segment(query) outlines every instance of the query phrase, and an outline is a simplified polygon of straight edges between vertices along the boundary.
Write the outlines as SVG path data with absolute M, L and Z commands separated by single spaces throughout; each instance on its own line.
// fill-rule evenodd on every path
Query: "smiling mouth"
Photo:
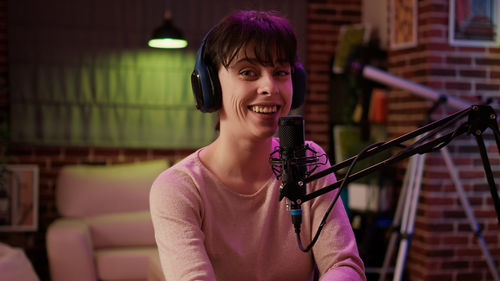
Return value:
M 272 114 L 278 111 L 278 110 L 280 106 L 276 105 L 253 105 L 248 107 L 251 111 L 258 113 L 265 114 Z

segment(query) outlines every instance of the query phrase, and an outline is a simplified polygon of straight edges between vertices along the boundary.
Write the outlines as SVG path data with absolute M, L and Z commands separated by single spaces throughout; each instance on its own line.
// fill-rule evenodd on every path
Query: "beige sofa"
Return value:
M 104 166 L 77 165 L 64 167 L 61 171 L 56 184 L 56 204 L 61 217 L 50 225 L 47 232 L 47 249 L 52 281 L 136 280 L 147 280 L 151 273 L 151 260 L 156 261 L 158 257 L 149 210 L 149 191 L 153 180 L 169 165 L 164 159 L 144 162 Z

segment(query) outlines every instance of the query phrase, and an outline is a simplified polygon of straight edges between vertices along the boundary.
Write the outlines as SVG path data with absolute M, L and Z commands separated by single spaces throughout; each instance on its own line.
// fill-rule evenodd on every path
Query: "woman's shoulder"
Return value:
M 183 189 L 190 188 L 198 186 L 197 182 L 202 178 L 205 170 L 199 159 L 199 150 L 197 150 L 161 173 L 155 180 L 153 183 L 152 189 L 159 189 L 163 190 L 170 189 Z
M 201 208 L 203 199 L 199 187 L 203 185 L 199 178 L 200 170 L 197 158 L 197 152 L 195 152 L 175 164 L 161 173 L 154 181 L 150 189 L 149 199 L 150 205 L 150 210 L 153 216 L 177 216 L 183 218 L 190 213 L 189 210 L 198 210 Z

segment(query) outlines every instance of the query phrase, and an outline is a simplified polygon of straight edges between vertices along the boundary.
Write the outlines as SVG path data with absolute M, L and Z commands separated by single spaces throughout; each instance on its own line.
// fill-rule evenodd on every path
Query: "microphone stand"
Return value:
M 362 153 L 336 164 L 329 168 L 305 178 L 302 182 L 296 183 L 300 186 L 321 178 L 336 171 L 349 166 L 356 160 L 361 160 L 391 148 L 402 146 L 403 150 L 380 162 L 353 174 L 349 175 L 332 184 L 298 198 L 295 203 L 301 204 L 365 176 L 377 170 L 417 154 L 421 155 L 435 151 L 440 150 L 451 173 L 456 187 L 459 192 L 461 203 L 466 209 L 466 214 L 471 223 L 471 228 L 478 239 L 493 277 L 495 281 L 500 281 L 498 271 L 483 239 L 478 225 L 473 222 L 474 218 L 455 169 L 452 169 L 451 158 L 445 148 L 453 139 L 464 134 L 474 134 L 479 150 L 495 208 L 499 225 L 500 225 L 500 202 L 483 137 L 483 133 L 488 127 L 492 130 L 495 137 L 497 147 L 500 152 L 500 132 L 493 108 L 487 105 L 474 105 L 470 107 L 457 112 L 390 141 L 382 143 Z M 402 239 L 400 253 L 393 280 L 401 280 L 404 260 L 401 255 L 403 250 L 408 250 L 408 240 L 412 233 L 402 233 Z M 387 253 L 379 280 L 384 280 L 389 260 Z M 464 118 L 468 119 L 452 132 L 442 133 Z M 409 145 L 402 144 L 416 138 L 417 139 L 413 144 Z M 413 202 L 412 210 L 416 212 L 416 202 Z M 391 244 L 395 243 L 394 237 L 391 237 Z M 415 195 L 415 191 L 407 196 Z M 406 228 L 413 227 L 406 224 Z
M 488 266 L 495 281 L 500 281 L 498 270 L 488 250 L 481 233 L 479 225 L 474 222 L 474 217 L 451 159 L 445 146 L 454 138 L 466 133 L 474 135 L 477 143 L 496 212 L 499 225 L 500 223 L 500 201 L 489 161 L 482 134 L 489 127 L 493 132 L 498 150 L 500 151 L 500 134 L 495 112 L 491 107 L 482 105 L 472 105 L 457 98 L 447 96 L 435 90 L 369 66 L 354 62 L 349 65 L 352 70 L 358 71 L 359 75 L 375 81 L 408 91 L 421 97 L 435 101 L 435 106 L 442 103 L 460 110 L 460 111 L 395 139 L 371 148 L 361 154 L 357 155 L 335 165 L 330 168 L 306 178 L 303 182 L 296 183 L 300 186 L 351 165 L 353 161 L 365 158 L 393 147 L 401 147 L 405 149 L 391 157 L 354 174 L 347 175 L 336 183 L 296 199 L 297 204 L 303 203 L 371 173 L 386 166 L 417 154 L 422 155 L 440 149 L 451 175 L 470 224 L 487 260 Z M 442 131 L 459 120 L 468 116 L 468 121 L 453 132 L 441 135 Z M 399 255 L 393 280 L 401 280 L 401 274 L 404 260 Z M 380 280 L 384 280 L 390 257 L 387 252 Z M 400 246 L 408 246 L 404 242 L 411 237 L 412 233 L 401 233 L 403 240 Z M 416 205 L 419 199 L 414 197 L 412 209 L 407 211 L 416 212 Z M 407 146 L 402 144 L 419 136 L 414 144 Z M 418 192 L 408 193 L 408 200 Z M 396 242 L 392 234 L 390 243 Z M 422 176 L 421 170 L 419 174 L 414 176 Z M 432 136 L 437 136 L 433 139 L 429 140 Z M 430 132 L 422 137 L 426 132 Z M 421 181 L 417 181 L 419 185 Z
M 387 166 L 416 154 L 421 154 L 437 150 L 445 146 L 453 139 L 466 133 L 474 135 L 476 139 L 479 149 L 497 214 L 499 225 L 500 223 L 500 202 L 496 188 L 492 171 L 482 135 L 485 129 L 490 128 L 494 133 L 497 146 L 500 151 L 500 133 L 496 119 L 496 115 L 494 111 L 490 106 L 484 105 L 475 105 L 455 113 L 404 135 L 400 137 L 384 143 L 367 151 L 363 155 L 355 156 L 336 164 L 329 168 L 305 178 L 303 183 L 299 183 L 300 186 L 323 177 L 345 167 L 349 166 L 356 157 L 363 159 L 391 148 L 396 147 L 406 147 L 403 151 L 377 164 L 371 166 L 340 180 L 333 184 L 311 193 L 307 194 L 298 200 L 303 203 L 335 189 L 339 187 L 343 181 L 351 182 L 367 175 L 383 167 Z M 450 123 L 454 123 L 467 116 L 469 120 L 461 125 L 458 129 L 424 143 L 422 142 L 439 133 L 443 130 L 449 127 Z M 408 141 L 427 132 L 430 133 L 412 145 L 406 146 L 402 144 Z

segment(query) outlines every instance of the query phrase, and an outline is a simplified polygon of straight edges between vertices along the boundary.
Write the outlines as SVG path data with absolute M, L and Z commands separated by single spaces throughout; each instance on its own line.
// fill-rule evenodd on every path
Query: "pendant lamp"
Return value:
M 148 42 L 148 46 L 155 48 L 161 48 L 174 49 L 185 48 L 188 43 L 184 38 L 180 29 L 175 26 L 172 21 L 172 17 L 170 11 L 166 11 L 164 17 L 163 24 L 154 30 L 151 38 Z

